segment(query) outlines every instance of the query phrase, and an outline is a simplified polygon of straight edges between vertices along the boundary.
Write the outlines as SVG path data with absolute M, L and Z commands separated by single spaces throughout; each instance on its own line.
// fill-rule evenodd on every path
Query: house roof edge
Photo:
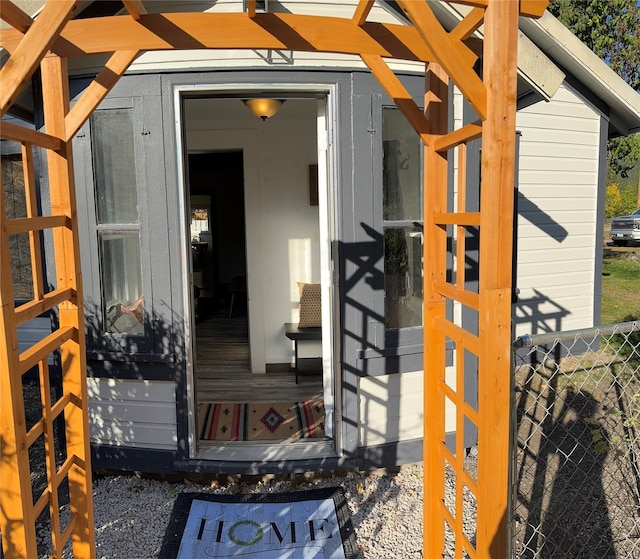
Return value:
M 640 130 L 640 95 L 577 37 L 548 11 L 538 20 L 527 18 L 520 18 L 520 28 L 544 53 L 563 67 L 610 107 L 610 124 L 618 134 L 625 135 L 632 134 Z

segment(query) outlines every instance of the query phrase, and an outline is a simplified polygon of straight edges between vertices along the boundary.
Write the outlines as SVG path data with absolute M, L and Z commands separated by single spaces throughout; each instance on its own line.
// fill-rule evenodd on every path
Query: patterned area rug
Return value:
M 325 434 L 324 426 L 325 418 L 323 400 L 319 399 L 290 403 L 201 403 L 198 408 L 198 420 L 200 439 L 214 441 L 248 441 L 323 438 Z

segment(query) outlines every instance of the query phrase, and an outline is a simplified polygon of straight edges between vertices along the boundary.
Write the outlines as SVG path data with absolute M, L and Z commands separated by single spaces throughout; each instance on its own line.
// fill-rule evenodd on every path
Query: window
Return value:
M 422 145 L 419 137 L 398 109 L 394 107 L 383 107 L 382 118 L 383 153 L 383 204 L 384 256 L 385 326 L 387 330 L 422 326 L 423 287 L 422 274 L 422 232 L 423 220 L 422 175 Z
M 142 335 L 144 331 L 144 301 L 142 285 L 140 235 L 133 127 L 132 109 L 97 110 L 91 117 L 92 150 L 100 275 L 100 289 L 104 332 Z

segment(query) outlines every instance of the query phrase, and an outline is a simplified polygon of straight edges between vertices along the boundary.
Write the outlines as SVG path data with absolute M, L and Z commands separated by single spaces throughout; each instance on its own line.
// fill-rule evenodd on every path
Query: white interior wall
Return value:
M 293 353 L 292 343 L 284 335 L 284 323 L 298 321 L 298 282 L 320 282 L 319 223 L 318 207 L 309 205 L 309 165 L 317 163 L 316 118 L 318 99 L 288 99 L 276 115 L 264 122 L 249 113 L 240 100 L 199 99 L 186 101 L 187 150 L 192 151 L 217 151 L 243 148 L 245 173 L 245 217 L 247 225 L 247 271 L 250 330 L 252 349 L 252 371 L 264 373 L 264 363 L 290 363 Z

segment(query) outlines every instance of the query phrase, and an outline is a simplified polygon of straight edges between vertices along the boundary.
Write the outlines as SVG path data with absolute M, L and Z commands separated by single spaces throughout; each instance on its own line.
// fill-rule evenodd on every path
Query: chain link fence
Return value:
M 512 516 L 509 520 L 513 541 L 513 557 L 521 559 L 640 558 L 640 322 L 630 322 L 598 328 L 517 338 L 514 344 L 515 368 L 515 431 L 516 435 L 512 481 Z

